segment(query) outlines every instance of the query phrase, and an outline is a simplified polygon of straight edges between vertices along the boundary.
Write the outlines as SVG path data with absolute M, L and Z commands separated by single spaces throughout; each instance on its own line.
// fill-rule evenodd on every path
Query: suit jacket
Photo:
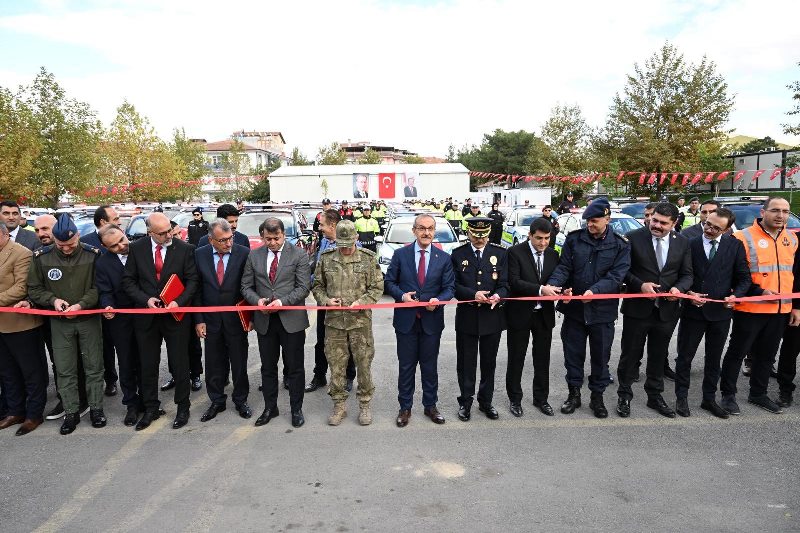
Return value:
M 0 306 L 9 307 L 26 298 L 28 274 L 32 258 L 31 251 L 21 244 L 10 240 L 0 252 Z M 41 317 L 16 313 L 0 313 L 0 333 L 15 333 L 29 330 L 41 325 L 43 321 Z M 26 230 L 20 229 L 19 233 L 31 233 Z
M 353 196 L 355 198 L 368 198 L 368 192 L 361 192 L 356 189 L 354 189 Z
M 107 250 L 100 240 L 97 231 L 94 231 L 83 235 L 80 237 L 80 241 L 95 247 L 99 249 L 103 255 Z
M 20 228 L 18 229 L 16 238 L 15 242 L 33 251 L 41 247 L 41 242 L 34 232 Z
M 680 231 L 680 235 L 689 240 L 702 235 L 703 231 L 702 223 L 698 223 L 683 229 Z
M 404 197 L 417 197 L 417 191 L 416 187 L 411 187 L 407 186 L 405 187 L 404 188 Z
M 508 254 L 510 297 L 540 296 L 540 287 L 544 285 L 559 263 L 559 254 L 552 248 L 546 248 L 542 257 L 542 275 L 537 274 L 535 258 L 527 240 L 510 248 Z M 509 328 L 520 329 L 530 329 L 532 313 L 537 303 L 536 301 L 518 301 L 510 300 L 505 303 L 506 316 Z M 538 302 L 543 306 L 540 311 L 543 315 L 546 324 L 552 329 L 555 324 L 555 310 L 553 301 Z
M 241 283 L 246 262 L 250 252 L 249 248 L 234 244 L 231 249 L 221 286 L 218 282 L 216 268 L 219 258 L 215 253 L 214 248 L 209 245 L 195 249 L 195 260 L 200 280 L 200 286 L 194 297 L 194 306 L 226 306 L 235 305 L 242 300 Z M 227 331 L 246 334 L 237 313 L 231 312 L 213 313 L 196 313 L 194 317 L 196 323 L 206 323 L 207 333 L 215 333 L 223 329 Z
M 233 234 L 233 243 L 238 245 L 243 246 L 249 249 L 250 247 L 250 242 L 248 237 L 241 232 L 235 231 Z M 201 248 L 210 244 L 209 241 L 208 234 L 204 234 L 206 235 L 201 236 L 197 244 L 197 248 Z
M 660 285 L 660 291 L 665 292 L 674 287 L 685 293 L 691 288 L 693 280 L 692 259 L 688 240 L 673 231 L 667 237 L 669 241 L 669 249 L 663 269 L 659 272 L 651 233 L 647 227 L 642 227 L 627 234 L 631 247 L 631 265 L 625 280 L 629 292 L 640 293 L 642 284 L 646 282 L 653 282 Z M 651 315 L 656 301 L 646 298 L 623 300 L 621 310 L 624 315 L 636 318 L 645 318 Z M 680 300 L 670 301 L 660 297 L 659 302 L 659 315 L 662 320 L 675 320 L 680 314 Z
M 146 308 L 148 299 L 152 297 L 158 298 L 172 274 L 176 274 L 184 285 L 185 290 L 176 300 L 179 306 L 189 306 L 199 285 L 199 277 L 196 270 L 193 246 L 179 239 L 173 239 L 171 245 L 165 249 L 164 262 L 160 278 L 156 280 L 151 238 L 147 237 L 138 240 L 130 244 L 128 257 L 124 274 L 122 280 L 122 285 L 125 292 L 133 301 L 136 307 Z M 150 327 L 155 315 L 148 314 L 136 315 L 136 324 L 140 327 L 145 328 Z
M 732 294 L 739 297 L 747 296 L 752 283 L 751 275 L 747 261 L 744 247 L 741 241 L 729 235 L 721 235 L 714 259 L 709 261 L 705 252 L 702 235 L 689 240 L 693 267 L 693 282 L 691 290 L 698 293 L 707 294 L 710 299 L 722 299 Z M 688 319 L 702 319 L 708 321 L 730 320 L 733 316 L 733 309 L 729 309 L 719 303 L 707 303 L 700 307 L 684 301 L 682 316 Z
M 96 285 L 99 293 L 99 307 L 102 308 L 109 306 L 117 308 L 131 308 L 136 306 L 135 302 L 124 290 L 122 281 L 125 273 L 125 267 L 117 254 L 113 253 L 105 253 L 98 258 L 95 268 Z M 117 315 L 119 317 L 128 315 Z
M 474 300 L 476 292 L 480 290 L 487 290 L 504 298 L 509 296 L 507 251 L 498 245 L 486 244 L 479 264 L 471 246 L 467 243 L 454 249 L 451 257 L 455 278 L 455 295 L 458 300 Z M 488 304 L 465 303 L 457 306 L 455 321 L 456 332 L 474 335 L 482 335 L 502 332 L 506 327 L 505 313 L 501 305 L 493 308 Z
M 250 305 L 257 305 L 260 298 L 278 299 L 286 306 L 304 305 L 310 290 L 311 274 L 307 254 L 297 247 L 285 242 L 279 257 L 275 283 L 269 280 L 268 248 L 265 246 L 252 251 L 247 258 L 241 282 L 241 292 Z M 269 322 L 273 317 L 279 319 L 288 333 L 303 331 L 310 326 L 306 310 L 287 310 L 273 313 L 265 313 L 258 311 L 254 312 L 254 327 L 259 334 L 266 334 L 269 326 Z
M 420 301 L 428 301 L 434 297 L 441 301 L 450 301 L 454 295 L 454 275 L 450 255 L 431 244 L 426 255 L 427 269 L 424 285 L 420 287 L 415 264 L 414 243 L 395 251 L 384 279 L 384 288 L 398 302 L 402 302 L 402 295 L 407 292 L 416 291 L 416 295 Z M 394 308 L 393 325 L 398 333 L 409 333 L 413 328 L 417 313 L 420 313 L 421 326 L 427 335 L 440 334 L 444 328 L 444 306 L 438 306 L 433 312 L 423 308 Z

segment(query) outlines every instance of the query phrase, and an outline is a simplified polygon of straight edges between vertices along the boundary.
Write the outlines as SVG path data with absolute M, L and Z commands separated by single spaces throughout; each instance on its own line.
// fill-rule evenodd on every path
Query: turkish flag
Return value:
M 386 199 L 391 199 L 395 198 L 395 173 L 378 173 L 379 194 L 379 198 Z

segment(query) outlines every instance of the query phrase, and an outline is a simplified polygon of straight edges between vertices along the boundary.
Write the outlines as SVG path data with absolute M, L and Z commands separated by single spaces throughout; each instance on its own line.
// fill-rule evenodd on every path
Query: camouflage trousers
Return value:
M 329 393 L 334 402 L 344 401 L 349 397 L 346 388 L 346 368 L 351 352 L 357 369 L 357 396 L 360 403 L 368 403 L 372 398 L 374 391 L 374 386 L 371 374 L 371 364 L 374 357 L 374 343 L 371 325 L 354 329 L 346 330 L 326 326 L 325 337 L 325 355 L 330 368 L 331 374 Z

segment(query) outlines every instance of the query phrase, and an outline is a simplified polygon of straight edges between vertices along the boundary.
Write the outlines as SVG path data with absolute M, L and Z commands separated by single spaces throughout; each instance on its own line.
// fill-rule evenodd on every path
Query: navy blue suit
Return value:
M 410 410 L 413 404 L 416 366 L 419 362 L 423 394 L 423 406 L 427 408 L 437 406 L 438 370 L 437 366 L 441 335 L 444 328 L 444 306 L 437 306 L 436 310 L 430 311 L 422 307 L 414 308 L 398 308 L 394 310 L 393 324 L 396 333 L 399 368 L 398 383 L 398 400 L 401 410 Z M 403 294 L 414 290 L 419 301 L 429 301 L 432 297 L 442 301 L 452 300 L 454 294 L 454 274 L 450 256 L 433 245 L 429 246 L 425 256 L 427 267 L 424 284 L 420 287 L 415 255 L 415 247 L 413 243 L 395 251 L 384 281 L 385 290 L 398 302 L 402 302 Z
M 248 237 L 242 233 L 234 230 L 233 235 L 234 239 L 233 243 L 250 249 L 250 242 Z M 209 240 L 208 235 L 204 235 L 198 240 L 197 248 L 200 248 L 209 245 Z
M 206 375 L 207 392 L 211 403 L 225 405 L 227 398 L 224 389 L 230 367 L 232 376 L 233 388 L 232 399 L 236 405 L 245 404 L 249 393 L 249 381 L 247 373 L 248 342 L 247 333 L 244 329 L 237 313 L 232 312 L 196 313 L 195 323 L 205 323 L 207 335 L 205 339 Z M 200 287 L 194 297 L 194 306 L 233 306 L 243 299 L 241 292 L 241 282 L 246 261 L 250 250 L 235 243 L 231 249 L 221 286 L 218 282 L 216 270 L 219 257 L 212 246 L 208 245 L 195 249 L 195 260 L 200 280 Z
M 705 335 L 705 358 L 703 386 L 703 399 L 714 401 L 720 374 L 720 362 L 734 312 L 719 303 L 707 303 L 699 307 L 685 300 L 678 329 L 675 390 L 677 398 L 687 398 L 690 384 L 691 364 L 701 341 Z M 752 283 L 744 247 L 739 240 L 729 235 L 721 235 L 714 258 L 708 261 L 702 235 L 689 239 L 694 278 L 691 291 L 707 295 L 711 299 L 721 300 L 730 295 L 740 297 L 747 296 Z M 682 231 L 682 235 L 694 226 Z

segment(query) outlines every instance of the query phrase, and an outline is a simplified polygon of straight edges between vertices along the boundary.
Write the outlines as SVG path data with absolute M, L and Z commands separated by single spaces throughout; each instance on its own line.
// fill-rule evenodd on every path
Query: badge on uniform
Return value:
M 495 256 L 490 256 L 489 261 L 493 266 L 496 266 L 497 264 L 497 257 Z
M 462 271 L 465 271 L 466 269 L 469 265 L 469 261 L 465 259 L 465 260 L 462 261 Z
M 496 272 L 492 272 L 492 278 L 493 280 L 497 280 L 498 278 L 498 273 Z

